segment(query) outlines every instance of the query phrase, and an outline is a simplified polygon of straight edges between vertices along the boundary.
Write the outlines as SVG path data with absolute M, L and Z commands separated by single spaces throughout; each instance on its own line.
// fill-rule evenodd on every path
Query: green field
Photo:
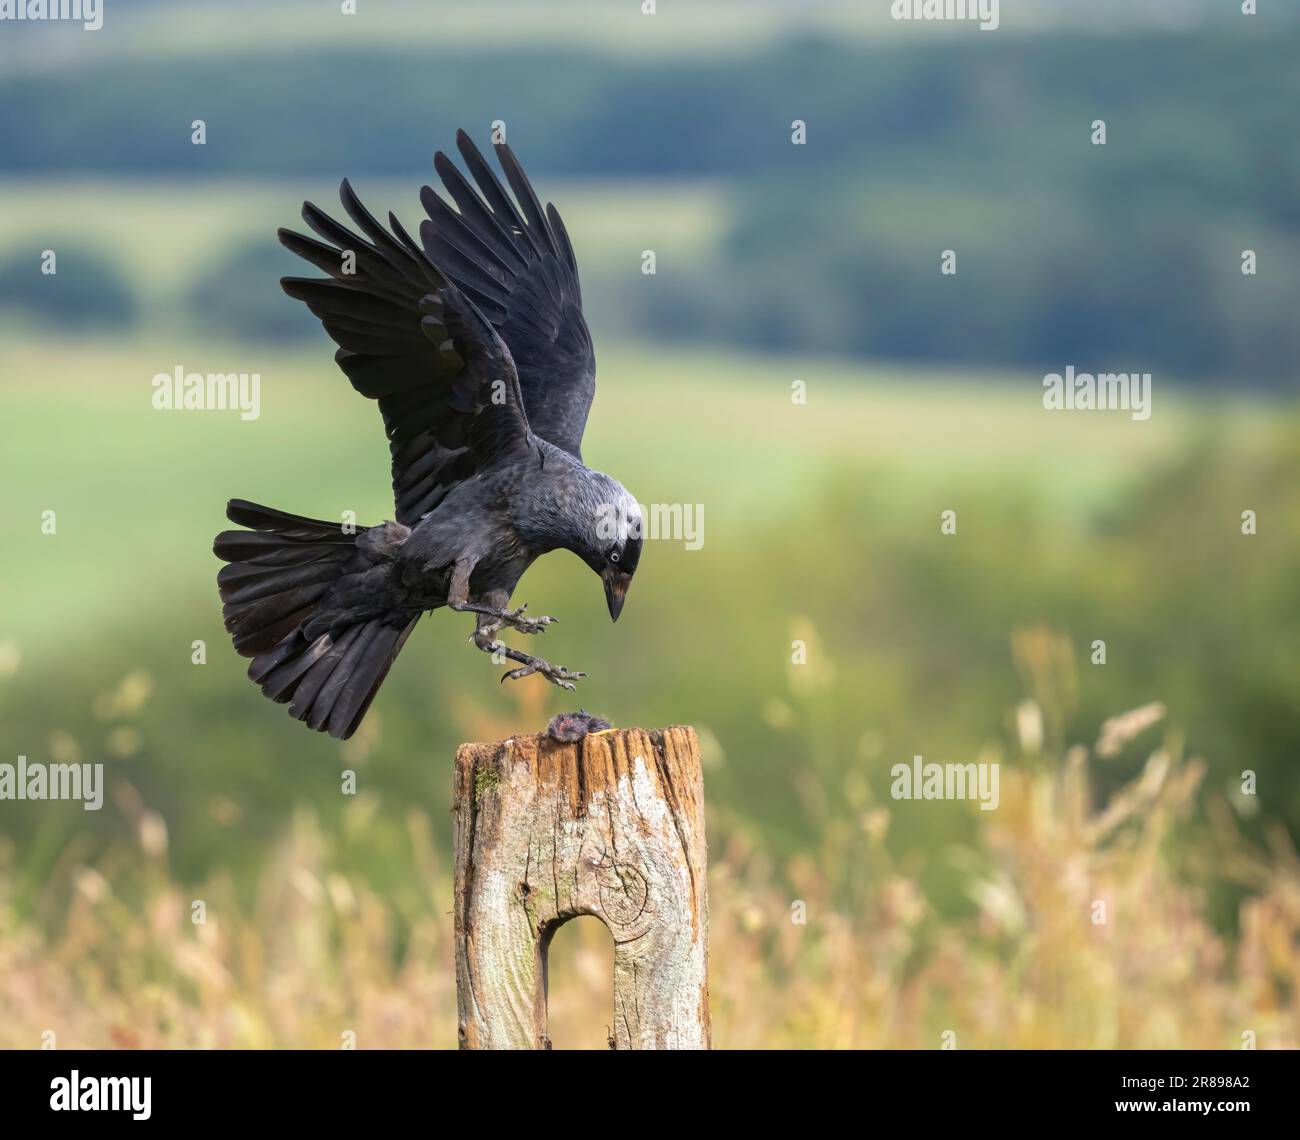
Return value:
M 813 755 L 832 784 L 860 766 L 878 775 L 918 750 L 969 753 L 1000 734 L 1005 714 L 1024 693 L 1008 643 L 1014 630 L 1043 624 L 1071 636 L 1082 681 L 1057 727 L 1064 742 L 1126 706 L 1160 699 L 1224 778 L 1240 768 L 1241 735 L 1276 750 L 1256 763 L 1282 765 L 1286 751 L 1272 718 L 1286 716 L 1281 666 L 1295 633 L 1272 622 L 1273 607 L 1292 590 L 1294 425 L 1268 404 L 1220 407 L 1156 393 L 1150 421 L 1044 412 L 1035 376 L 976 385 L 964 377 L 604 344 L 586 459 L 615 471 L 644 502 L 704 505 L 704 546 L 692 552 L 675 540 L 653 542 L 621 624 L 607 622 L 597 582 L 572 558 L 544 559 L 523 582 L 517 597 L 564 619 L 546 638 L 549 653 L 592 674 L 578 699 L 622 723 L 699 723 L 731 760 L 712 785 L 719 800 L 787 847 L 811 826 L 808 806 L 788 797 Z M 331 803 L 335 744 L 306 734 L 248 685 L 221 628 L 210 547 L 227 497 L 241 496 L 312 516 L 378 521 L 389 513 L 386 450 L 375 410 L 352 392 L 322 346 L 291 352 L 176 338 L 58 344 L 32 336 L 9 338 L 0 354 L 12 470 L 0 583 L 6 640 L 21 662 L 5 693 L 6 721 L 18 748 L 39 755 L 54 730 L 100 734 L 93 700 L 134 669 L 150 674 L 156 693 L 142 715 L 163 737 L 187 743 L 113 759 L 122 772 L 174 797 L 178 812 L 202 812 L 203 795 L 259 796 L 267 837 L 295 798 Z M 499 728 L 534 729 L 567 698 L 534 679 L 522 706 L 464 639 L 464 623 L 439 613 L 412 640 L 371 717 L 384 727 L 379 786 L 435 804 L 447 793 L 441 777 L 426 783 L 409 752 L 444 758 L 459 738 Z M 259 371 L 263 414 L 247 423 L 231 412 L 155 412 L 149 379 L 178 365 L 201 371 Z M 789 642 L 810 628 L 828 681 L 814 708 L 794 714 Z M 214 853 L 206 824 L 183 828 L 198 868 Z M 1106 668 L 1087 670 L 1087 644 L 1100 635 L 1113 647 Z M 1263 531 L 1249 540 L 1238 531 L 1244 507 L 1259 510 Z M 939 534 L 944 509 L 958 511 L 958 535 Z M 190 666 L 191 641 L 207 642 L 208 665 Z M 41 534 L 43 510 L 57 511 L 57 534 Z M 790 402 L 794 379 L 807 384 L 807 405 Z M 819 726 L 811 735 L 789 735 L 813 713 Z
M 699 180 L 674 186 L 611 182 L 545 186 L 571 223 L 597 346 L 599 387 L 584 455 L 619 476 L 643 502 L 703 506 L 704 547 L 653 541 L 619 626 L 605 618 L 598 583 L 571 557 L 543 559 L 516 597 L 563 620 L 545 639 L 550 656 L 591 674 L 577 700 L 625 724 L 696 723 L 718 762 L 709 786 L 724 819 L 759 832 L 774 852 L 795 853 L 825 832 L 825 807 L 845 780 L 881 781 L 891 764 L 919 753 L 969 758 L 1002 738 L 1020 700 L 1050 700 L 1011 647 L 1018 630 L 1051 629 L 1069 645 L 1072 679 L 1047 721 L 1057 746 L 1091 738 L 1104 718 L 1153 699 L 1168 704 L 1170 724 L 1226 783 L 1246 762 L 1280 776 L 1289 762 L 1286 667 L 1297 633 L 1275 613 L 1294 612 L 1296 417 L 1287 405 L 1156 382 L 1151 418 L 1044 411 L 1040 374 L 853 363 L 722 346 L 657 345 L 618 339 L 640 292 L 716 260 L 733 192 Z M 131 329 L 72 335 L 45 310 L 5 316 L 0 368 L 10 525 L 0 535 L 0 661 L 17 668 L 0 693 L 14 748 L 37 756 L 65 736 L 106 757 L 123 779 L 167 804 L 181 867 L 196 875 L 229 858 L 254 869 L 296 803 L 337 818 L 337 744 L 305 733 L 250 687 L 221 627 L 211 542 L 234 495 L 312 516 L 379 521 L 390 512 L 386 450 L 376 410 L 349 389 L 320 333 L 298 346 L 215 336 L 201 300 L 251 296 L 271 313 L 293 309 L 273 283 L 294 261 L 222 271 L 238 250 L 275 256 L 274 227 L 293 223 L 302 197 L 332 204 L 335 185 L 215 178 L 203 182 L 48 179 L 7 184 L 0 249 L 37 293 L 40 250 L 56 248 L 62 279 L 76 279 L 82 255 L 94 250 L 138 304 Z M 465 642 L 465 623 L 439 613 L 416 632 L 348 757 L 364 752 L 389 826 L 412 799 L 439 817 L 448 793 L 442 765 L 459 739 L 536 728 L 571 699 L 535 679 L 511 689 L 496 686 L 492 666 Z M 259 373 L 262 415 L 153 410 L 151 377 L 175 370 Z M 965 825 L 954 815 L 895 829 L 899 849 L 919 843 L 951 906 L 960 903 L 940 851 Z M 372 208 L 418 221 L 417 177 L 357 183 Z M 129 675 L 148 676 L 151 697 L 125 727 L 102 717 L 106 694 Z M 212 804 L 220 800 L 250 814 L 252 841 L 232 857 Z M 1300 821 L 1300 791 L 1293 781 L 1270 789 L 1271 815 Z M 808 674 L 788 665 L 794 639 L 817 644 Z M 54 820 L 42 851 L 86 821 Z M 1103 788 L 1134 772 L 1122 758 L 1100 777 Z M 87 841 L 111 843 L 115 825 L 96 819 Z M 1240 535 L 1241 510 L 1258 511 L 1260 534 Z M 1087 665 L 1095 638 L 1110 646 L 1105 668 Z M 658 277 L 639 274 L 644 248 L 657 250 Z M 958 534 L 939 533 L 942 511 L 957 511 Z M 206 643 L 207 665 L 190 665 L 192 642 Z M 57 534 L 41 534 L 42 511 L 56 511 Z M 375 873 L 374 851 L 357 850 L 356 865 Z
M 0 219 L 0 251 L 23 249 L 54 238 L 82 239 L 108 255 L 152 302 L 178 287 L 189 287 L 220 254 L 244 240 L 262 240 L 273 246 L 276 227 L 304 228 L 298 214 L 304 198 L 343 218 L 336 179 L 287 183 L 230 178 L 205 181 L 200 192 L 186 182 L 40 179 L 10 181 L 4 187 L 5 212 Z M 582 268 L 603 272 L 622 262 L 637 268 L 641 249 L 648 246 L 668 257 L 707 255 L 723 218 L 725 199 L 721 191 L 699 181 L 677 186 L 587 182 L 546 186 L 546 197 L 560 204 L 574 241 L 582 249 Z M 412 232 L 425 216 L 418 195 L 421 184 L 437 183 L 430 147 L 427 166 L 402 179 L 353 179 L 354 188 L 377 217 L 393 209 Z
M 39 979 L 37 995 L 0 986 L 4 1044 L 21 1044 L 57 1010 L 62 1040 L 104 1044 L 329 1044 L 341 1016 L 368 1026 L 365 1040 L 406 1046 L 452 1040 L 445 885 L 451 755 L 457 742 L 534 730 L 576 702 L 624 724 L 694 723 L 704 740 L 714 900 L 715 1024 L 727 1044 L 921 1044 L 955 1019 L 984 1044 L 1224 1043 L 1235 1030 L 1224 1012 L 1241 975 L 1223 970 L 1196 1025 L 1060 1013 L 1061 985 L 1079 1009 L 1100 1010 L 1138 990 L 1154 1008 L 1185 1009 L 1176 969 L 1140 965 L 1152 937 L 1195 941 L 1219 961 L 1213 926 L 1235 927 L 1242 882 L 1263 883 L 1239 842 L 1214 864 L 1203 810 L 1237 816 L 1246 831 L 1299 815 L 1289 739 L 1296 630 L 1277 616 L 1296 612 L 1299 453 L 1294 412 L 1268 403 L 1221 405 L 1156 392 L 1150 421 L 1044 412 L 1037 376 L 980 377 L 600 343 L 600 386 L 586 458 L 617 472 L 645 502 L 704 504 L 704 547 L 652 541 L 620 624 L 609 624 L 597 580 L 572 557 L 543 559 L 516 596 L 563 619 L 543 640 L 551 658 L 592 673 L 574 699 L 533 678 L 506 689 L 466 639 L 468 623 L 441 612 L 416 631 L 357 737 L 343 745 L 306 732 L 249 685 L 222 629 L 210 545 L 231 494 L 330 519 L 351 508 L 365 522 L 387 514 L 386 451 L 375 410 L 349 389 L 324 344 L 292 351 L 143 332 L 133 339 L 67 340 L 15 329 L 0 349 L 9 524 L 0 537 L 0 710 L 11 753 L 104 763 L 110 803 L 98 814 L 0 804 L 0 932 L 10 925 L 11 976 Z M 918 753 L 940 760 L 1004 762 L 1005 808 L 987 818 L 954 803 L 886 806 L 891 766 Z M 262 416 L 153 410 L 150 377 L 179 363 L 188 369 L 261 372 Z M 559 1044 L 596 1043 L 608 949 L 590 932 L 563 940 L 554 1027 Z M 1157 700 L 1166 717 L 1091 766 L 1087 808 L 1055 802 L 1057 756 L 1096 738 L 1106 717 Z M 1086 865 L 1147 915 L 1111 947 L 1070 934 L 1077 907 L 1056 883 Z M 1000 938 L 974 939 L 972 922 L 1017 922 L 1006 892 L 1060 935 L 1029 948 L 1045 973 L 1019 981 Z M 956 1013 L 974 970 L 1038 1012 L 1013 1024 Z M 1113 843 L 1081 838 L 1068 821 L 1116 796 L 1147 814 Z M 223 916 L 219 935 L 197 942 L 164 915 L 199 890 Z M 1245 950 L 1259 975 L 1250 988 L 1267 1041 L 1291 1039 L 1260 952 Z M 774 941 L 790 897 L 808 898 L 818 918 L 797 950 Z M 1160 799 L 1122 787 L 1171 757 L 1177 768 Z M 1267 924 L 1249 923 L 1250 945 L 1287 937 L 1286 912 L 1269 904 Z M 927 1011 L 919 1022 L 878 1006 L 880 986 Z M 1181 838 L 1154 865 L 1142 852 L 1178 818 Z M 1235 792 L 1244 767 L 1258 772 L 1263 810 Z M 968 942 L 959 958 L 930 957 L 942 929 Z M 1194 933 L 1180 893 L 1187 876 L 1198 884 Z M 361 795 L 339 797 L 339 769 L 358 771 Z M 1240 510 L 1259 511 L 1260 534 L 1240 535 Z M 262 952 L 283 964 L 271 983 L 256 964 Z M 958 534 L 939 534 L 943 509 L 958 511 Z M 1090 665 L 1090 643 L 1107 640 L 1107 665 Z M 301 957 L 340 938 L 352 951 Z M 793 640 L 807 644 L 807 665 L 791 665 Z M 806 383 L 807 404 L 790 402 L 792 379 Z M 1202 773 L 1201 807 L 1181 808 Z M 44 510 L 57 511 L 57 533 L 40 533 Z M 79 962 L 73 989 L 55 962 Z M 193 641 L 206 643 L 206 664 L 191 664 Z M 1053 980 L 1075 960 L 1079 978 Z M 225 982 L 193 984 L 196 969 Z
M 25 641 L 113 613 L 142 588 L 198 602 L 209 592 L 210 540 L 226 497 L 239 496 L 326 518 L 352 508 L 366 522 L 391 513 L 385 444 L 376 409 L 357 396 L 333 365 L 327 344 L 295 352 L 172 338 L 155 340 L 53 344 L 34 338 L 10 337 L 0 352 L 0 374 L 18 381 L 4 386 L 4 415 L 13 430 L 8 453 L 19 476 L 8 492 L 17 516 L 35 520 L 28 534 L 15 527 L 4 538 L 17 558 L 4 560 L 4 589 L 29 603 L 7 609 L 10 632 Z M 614 346 L 600 351 L 600 389 L 587 446 L 588 462 L 617 471 L 643 502 L 705 503 L 709 538 L 704 552 L 673 556 L 705 562 L 711 546 L 736 547 L 746 531 L 778 529 L 781 516 L 807 513 L 809 492 L 827 472 L 861 480 L 887 496 L 890 517 L 923 533 L 936 528 L 938 510 L 1005 487 L 1033 484 L 1040 509 L 1059 512 L 1063 538 L 1075 532 L 1088 510 L 1116 498 L 1210 426 L 1228 455 L 1254 448 L 1285 430 L 1267 403 L 1226 408 L 1157 392 L 1158 413 L 1148 422 L 1043 411 L 1039 378 L 1028 376 L 976 384 L 971 377 L 700 352 Z M 154 411 L 151 378 L 180 364 L 188 371 L 257 371 L 262 379 L 260 419 L 244 422 L 236 412 Z M 51 542 L 39 533 L 40 511 L 59 511 L 59 533 Z M 806 384 L 807 404 L 793 403 L 791 384 Z M 144 559 L 137 544 L 150 533 Z
M 703 743 L 710 856 L 712 1004 L 719 1045 L 931 1046 L 953 1025 L 964 1047 L 1238 1046 L 1247 1025 L 1265 1048 L 1300 1045 L 1297 723 L 1295 664 L 1300 652 L 1300 435 L 1293 300 L 1300 281 L 1289 70 L 1295 20 L 1242 20 L 1205 0 L 1176 30 L 1125 2 L 1004 4 L 1004 35 L 889 21 L 885 5 L 720 3 L 555 3 L 338 5 L 297 0 L 273 6 L 110 6 L 102 34 L 30 35 L 9 68 L 0 231 L 0 421 L 5 427 L 0 572 L 0 721 L 9 758 L 104 764 L 105 810 L 0 801 L 0 1047 L 28 1047 L 51 1025 L 65 1046 L 337 1046 L 339 1025 L 355 1026 L 363 1047 L 455 1041 L 449 878 L 451 760 L 458 743 L 534 732 L 577 703 L 623 726 L 695 725 Z M 223 630 L 211 546 L 231 496 L 327 519 L 389 516 L 388 455 L 378 416 L 332 364 L 333 347 L 275 280 L 304 270 L 273 238 L 308 198 L 334 214 L 343 172 L 373 212 L 419 225 L 418 188 L 463 124 L 482 142 L 499 115 L 543 198 L 558 204 L 574 241 L 598 360 L 598 393 L 583 452 L 646 502 L 702 512 L 702 546 L 653 537 L 617 627 L 589 570 L 561 552 L 530 570 L 514 599 L 562 620 L 529 647 L 590 675 L 571 696 L 534 677 L 503 687 L 460 614 L 422 620 L 355 738 L 343 745 L 307 731 L 258 694 Z M 608 935 L 561 936 L 552 1040 L 601 1046 L 607 1019 Z M 1153 415 L 1046 412 L 1042 372 L 1068 365 L 1153 371 Z M 892 767 L 914 758 L 999 764 L 1000 809 L 891 798 Z M 258 374 L 261 412 L 154 410 L 152 377 L 176 370 Z M 1099 114 L 1112 123 L 1107 148 L 1093 147 L 1086 127 Z M 960 278 L 937 272 L 947 248 L 960 250 Z M 210 902 L 211 925 L 186 920 L 193 898 Z M 1107 930 L 1089 918 L 1098 897 L 1114 906 Z M 190 146 L 192 118 L 208 121 L 208 147 Z M 806 147 L 790 145 L 796 115 L 809 124 Z M 1259 274 L 1241 273 L 1244 249 L 1259 250 Z

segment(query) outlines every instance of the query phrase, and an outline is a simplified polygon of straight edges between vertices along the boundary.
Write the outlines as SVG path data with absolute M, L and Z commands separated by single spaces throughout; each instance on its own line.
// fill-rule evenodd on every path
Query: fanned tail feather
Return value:
M 341 525 L 297 516 L 241 500 L 232 500 L 227 507 L 228 519 L 252 530 L 222 532 L 214 541 L 214 552 L 228 564 L 217 574 L 225 625 L 241 655 L 252 657 L 248 675 L 273 702 L 290 704 L 289 713 L 314 729 L 344 740 L 353 735 L 418 617 L 399 627 L 378 619 L 364 620 L 308 638 L 302 627 L 315 616 L 340 577 L 366 563 L 357 550 L 357 540 L 368 528 L 346 534 Z

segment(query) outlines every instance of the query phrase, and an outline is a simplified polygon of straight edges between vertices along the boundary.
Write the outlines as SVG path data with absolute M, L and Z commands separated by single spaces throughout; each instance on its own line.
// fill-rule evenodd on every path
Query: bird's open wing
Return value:
M 494 148 L 518 204 L 511 199 L 467 134 L 457 133 L 457 146 L 478 188 L 477 192 L 442 151 L 435 154 L 435 167 L 457 210 L 426 185 L 420 195 L 429 217 L 419 228 L 424 247 L 431 261 L 463 290 L 499 332 L 516 364 L 526 411 L 533 433 L 579 458 L 581 441 L 595 389 L 595 359 L 582 309 L 578 273 L 572 246 L 560 216 L 550 203 L 544 210 L 508 145 L 499 142 Z
M 283 245 L 331 276 L 327 279 L 282 278 L 284 292 L 305 302 L 340 348 L 335 359 L 360 394 L 378 400 L 390 444 L 397 521 L 412 525 L 439 502 L 453 486 L 508 449 L 528 445 L 529 427 L 515 372 L 494 330 L 474 305 L 436 268 L 390 213 L 391 234 L 364 208 L 345 179 L 339 192 L 345 210 L 365 236 L 357 235 L 309 203 L 303 204 L 302 219 L 324 242 L 283 229 L 277 232 Z

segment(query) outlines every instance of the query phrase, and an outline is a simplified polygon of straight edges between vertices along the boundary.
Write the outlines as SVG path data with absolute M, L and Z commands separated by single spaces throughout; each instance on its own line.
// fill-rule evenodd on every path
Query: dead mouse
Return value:
M 576 712 L 558 714 L 550 722 L 546 730 L 548 735 L 557 742 L 566 743 L 579 741 L 589 733 L 605 731 L 612 727 L 611 723 L 602 717 L 588 713 L 581 709 Z

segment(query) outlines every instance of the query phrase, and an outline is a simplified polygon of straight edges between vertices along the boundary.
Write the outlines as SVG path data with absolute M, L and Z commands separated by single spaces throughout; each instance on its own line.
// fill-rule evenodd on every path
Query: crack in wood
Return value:
M 546 1015 L 547 954 L 557 926 L 582 913 L 600 917 L 615 940 L 612 1048 L 708 1048 L 710 1040 L 708 1005 L 706 847 L 698 742 L 693 729 L 677 727 L 648 733 L 638 729 L 616 730 L 569 745 L 530 735 L 492 744 L 462 744 L 456 758 L 456 954 L 460 1039 L 463 1048 L 547 1048 Z M 493 772 L 490 794 L 478 796 L 479 772 Z

